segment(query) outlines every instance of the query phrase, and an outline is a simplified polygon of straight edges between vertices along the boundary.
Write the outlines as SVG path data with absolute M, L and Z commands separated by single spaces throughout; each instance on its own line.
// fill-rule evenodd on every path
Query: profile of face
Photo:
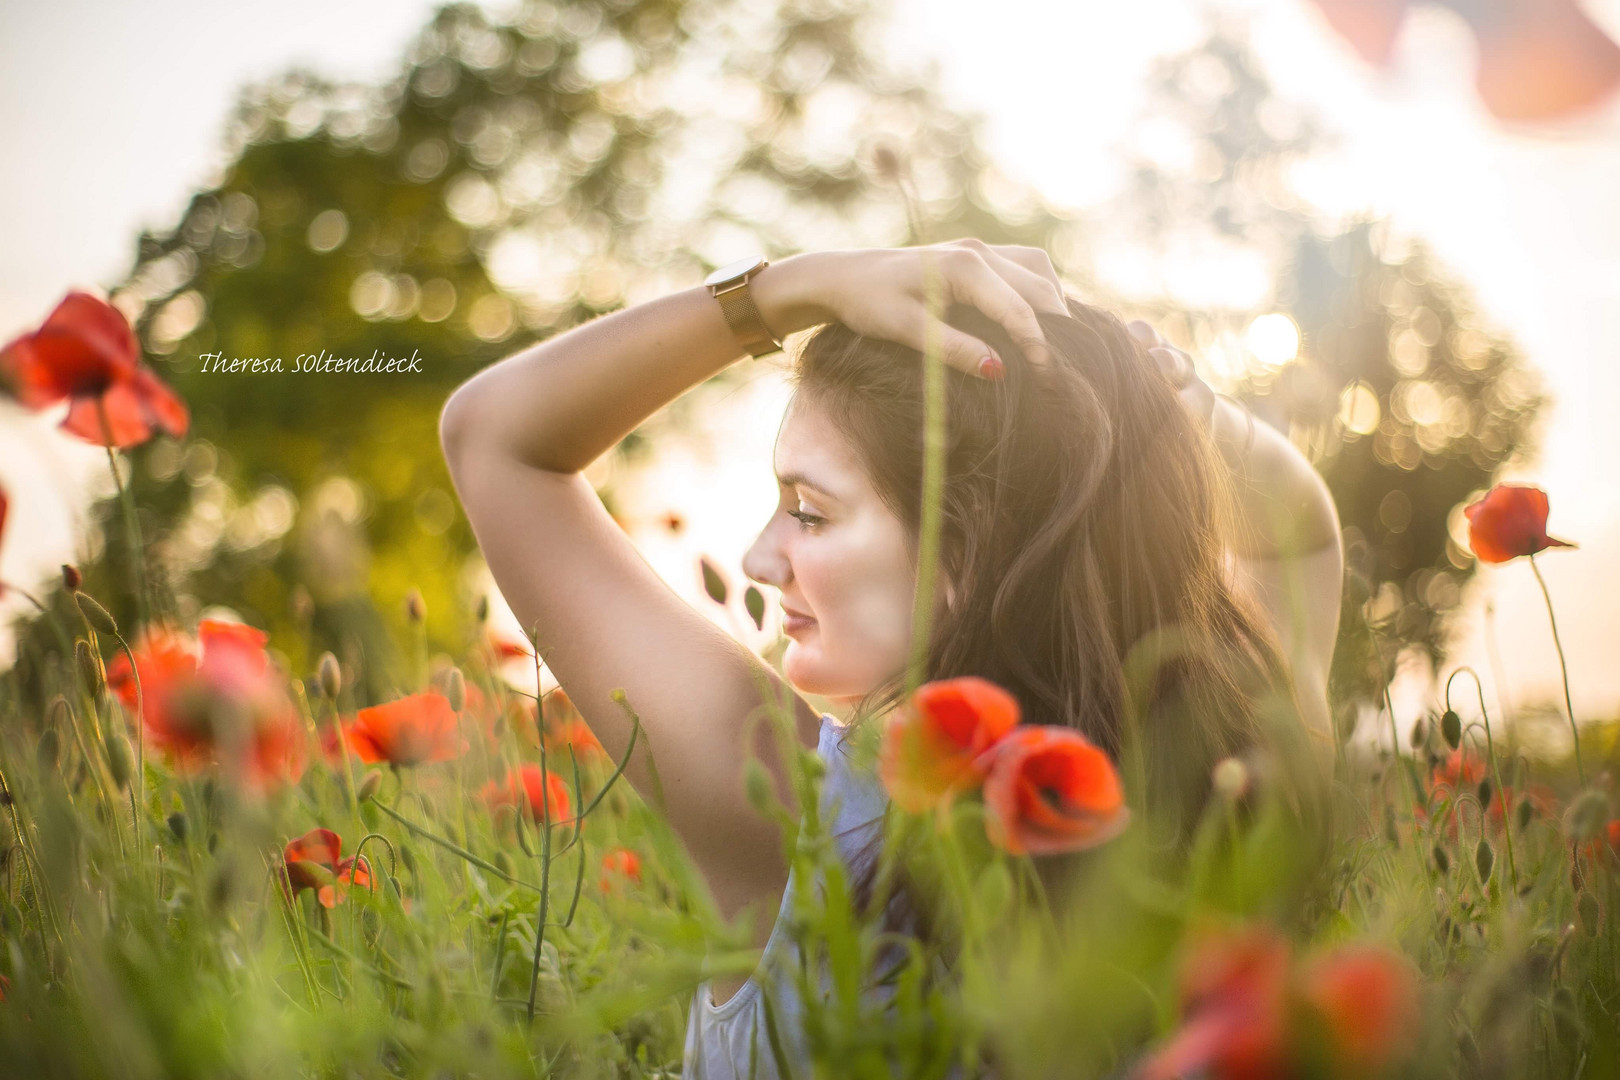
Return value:
M 798 689 L 848 706 L 904 668 L 915 593 L 915 565 L 903 522 L 881 501 L 853 447 L 830 420 L 810 402 L 795 395 L 784 414 L 774 452 L 779 499 L 772 516 L 742 560 L 748 578 L 779 590 L 789 644 L 783 659 L 785 677 Z

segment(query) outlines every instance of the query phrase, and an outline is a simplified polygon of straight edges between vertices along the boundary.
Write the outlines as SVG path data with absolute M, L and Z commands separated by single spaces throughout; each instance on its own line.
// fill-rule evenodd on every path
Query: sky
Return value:
M 1503 477 L 1545 487 L 1553 505 L 1549 531 L 1581 545 L 1537 559 L 1556 603 L 1577 713 L 1613 715 L 1620 707 L 1620 481 L 1620 427 L 1608 423 L 1620 382 L 1620 101 L 1556 126 L 1521 130 L 1494 123 L 1471 93 L 1472 40 L 1458 19 L 1438 7 L 1413 10 L 1388 73 L 1372 72 L 1327 31 L 1305 0 L 1226 0 L 1213 7 L 1252 19 L 1254 43 L 1279 92 L 1313 108 L 1342 141 L 1338 152 L 1295 177 L 1303 192 L 1332 214 L 1375 213 L 1428 244 L 1541 372 L 1555 400 L 1544 426 L 1543 453 Z M 106 288 L 129 270 L 139 229 L 171 227 L 196 187 L 210 183 L 219 165 L 220 136 L 237 87 L 297 64 L 341 78 L 386 78 L 434 5 L 416 0 L 287 0 L 275 6 L 156 0 L 140 5 L 63 1 L 0 7 L 0 139 L 12 151 L 0 159 L 0 341 L 33 327 L 70 287 Z M 1002 0 L 988 19 L 984 5 L 963 0 L 897 0 L 889 49 L 937 56 L 948 98 L 987 117 L 990 149 L 1008 174 L 1036 185 L 1054 204 L 1079 208 L 1107 199 L 1120 179 L 1117 149 L 1130 137 L 1148 64 L 1199 40 L 1203 8 L 1191 0 L 1134 0 L 1133 4 Z M 735 567 L 777 500 L 769 455 L 786 390 L 771 379 L 703 409 L 728 442 L 671 454 L 633 484 L 646 493 L 649 520 L 670 504 L 692 524 L 678 543 L 650 531 L 637 538 L 650 562 L 699 607 L 693 550 Z M 54 432 L 55 415 L 33 416 L 0 401 L 0 481 L 11 494 L 11 523 L 0 551 L 0 580 L 43 589 L 60 562 L 85 557 L 84 504 L 112 487 L 105 453 Z M 1478 666 L 1495 701 L 1481 614 L 1491 604 L 1508 705 L 1561 698 L 1557 661 L 1541 595 L 1528 564 L 1482 567 L 1469 591 L 1454 660 Z M 10 664 L 15 641 L 4 624 L 29 608 L 19 596 L 0 597 L 0 665 Z M 1587 11 L 1620 38 L 1620 0 L 1587 0 Z M 1411 715 L 1426 689 L 1412 680 L 1398 688 L 1397 713 Z M 72 40 L 73 63 L 49 43 Z

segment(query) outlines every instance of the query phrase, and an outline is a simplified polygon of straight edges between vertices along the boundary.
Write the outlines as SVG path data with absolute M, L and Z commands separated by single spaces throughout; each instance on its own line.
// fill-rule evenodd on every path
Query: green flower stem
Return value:
M 1561 644 L 1549 591 L 1536 563 L 1533 553 L 1528 558 L 1533 572 L 1544 596 L 1556 650 L 1559 658 L 1563 689 L 1572 735 L 1579 783 L 1584 788 L 1586 783 L 1582 759 L 1579 730 L 1573 711 L 1565 656 Z
M 936 268 L 929 263 L 925 268 L 925 292 L 929 314 L 926 328 L 923 360 L 924 396 L 924 465 L 917 580 L 912 620 L 911 643 L 906 675 L 906 700 L 910 699 L 925 677 L 933 608 L 933 590 L 942 522 L 941 499 L 944 481 L 944 455 L 946 435 L 945 408 L 945 382 L 941 323 L 943 303 L 940 278 Z
M 527 882 L 504 873 L 491 863 L 449 840 L 435 834 L 408 819 L 380 800 L 375 802 L 378 808 L 419 836 L 441 846 L 476 866 L 510 883 L 538 893 L 541 888 Z
M 133 570 L 136 605 L 140 625 L 148 623 L 149 614 L 144 566 L 144 553 L 133 492 L 133 460 L 131 485 L 124 485 L 112 446 L 113 441 L 104 398 L 97 398 L 97 409 L 106 442 L 104 446 L 116 486 L 125 521 L 130 560 Z
M 1452 680 L 1459 674 L 1466 671 L 1474 679 L 1479 698 L 1483 724 L 1487 740 L 1487 751 L 1497 792 L 1497 797 L 1503 800 L 1503 819 L 1505 843 L 1510 875 L 1513 891 L 1517 896 L 1518 884 L 1512 837 L 1512 809 L 1506 805 L 1506 788 L 1502 781 L 1498 759 L 1494 751 L 1494 744 L 1484 699 L 1482 685 L 1478 675 L 1471 667 L 1463 666 L 1456 669 L 1447 680 L 1445 696 L 1447 709 L 1451 711 L 1450 690 Z

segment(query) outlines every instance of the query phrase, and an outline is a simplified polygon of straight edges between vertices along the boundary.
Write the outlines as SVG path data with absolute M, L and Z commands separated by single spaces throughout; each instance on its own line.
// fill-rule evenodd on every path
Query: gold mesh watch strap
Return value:
M 740 283 L 722 290 L 716 289 L 713 293 L 719 302 L 725 319 L 745 349 L 756 358 L 781 349 L 782 345 L 767 328 L 752 298 L 748 280 L 744 278 Z

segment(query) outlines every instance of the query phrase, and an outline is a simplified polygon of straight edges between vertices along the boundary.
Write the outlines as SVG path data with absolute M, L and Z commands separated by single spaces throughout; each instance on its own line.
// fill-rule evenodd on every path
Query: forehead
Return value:
M 794 478 L 835 498 L 846 501 L 856 501 L 867 486 L 865 471 L 846 437 L 822 412 L 796 395 L 786 409 L 775 444 L 773 467 L 777 477 L 791 482 Z

